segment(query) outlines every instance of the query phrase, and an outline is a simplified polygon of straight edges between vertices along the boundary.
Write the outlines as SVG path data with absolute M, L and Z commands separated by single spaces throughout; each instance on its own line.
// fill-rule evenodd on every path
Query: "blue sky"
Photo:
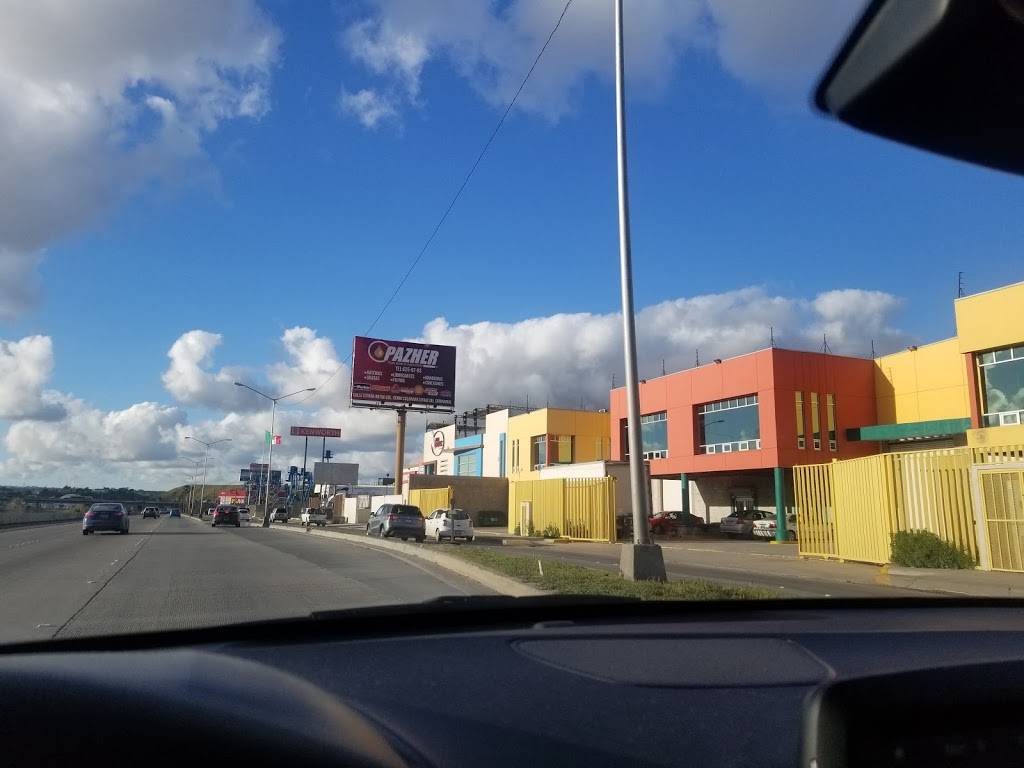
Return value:
M 361 59 L 347 31 L 369 19 L 371 43 L 385 46 L 388 32 L 417 30 L 398 2 L 238 5 L 276 35 L 276 52 L 236 79 L 256 78 L 265 90 L 265 108 L 255 117 L 240 109 L 199 130 L 189 151 L 165 153 L 160 171 L 140 172 L 80 221 L 39 239 L 39 296 L 0 322 L 0 338 L 12 341 L 39 333 L 52 340 L 52 371 L 42 387 L 81 399 L 103 413 L 148 401 L 175 409 L 176 425 L 217 424 L 233 412 L 226 403 L 174 395 L 163 380 L 170 348 L 183 333 L 198 329 L 222 336 L 204 370 L 239 365 L 257 379 L 280 381 L 265 370 L 286 358 L 281 339 L 285 330 L 303 326 L 332 341 L 339 359 L 372 319 L 433 226 L 500 113 L 501 87 L 489 90 L 472 63 L 435 29 L 411 85 L 399 58 Z M 845 351 L 865 353 L 876 329 L 880 346 L 942 338 L 953 333 L 952 300 L 959 269 L 969 293 L 1020 280 L 1023 220 L 1016 214 L 1019 180 L 867 137 L 812 112 L 808 88 L 844 29 L 835 22 L 809 45 L 818 60 L 793 62 L 783 77 L 766 83 L 730 65 L 717 40 L 714 1 L 691 32 L 669 41 L 673 54 L 630 82 L 629 129 L 637 306 L 756 288 L 755 302 L 782 296 L 804 314 L 817 295 L 840 288 L 882 292 L 894 300 L 844 308 Z M 385 337 L 416 337 L 439 315 L 452 327 L 486 321 L 509 324 L 559 313 L 613 314 L 618 308 L 613 91 L 607 70 L 571 67 L 573 28 L 593 15 L 593 3 L 577 0 L 537 71 L 538 86 L 558 95 L 558 107 L 540 97 L 512 114 L 451 217 L 375 333 Z M 365 88 L 388 97 L 395 112 L 368 128 L 338 99 Z M 57 470 L 36 456 L 21 462 L 9 436 L 3 455 L 11 479 Z M 561 2 L 501 3 L 495 24 L 525 6 L 549 29 Z M 129 124 L 127 141 L 145 144 L 161 127 L 151 114 Z M 783 343 L 806 347 L 815 318 L 779 328 Z M 156 76 L 120 92 L 159 93 L 183 104 L 182 90 L 162 89 Z M 101 471 L 84 456 L 68 455 L 87 479 Z M 573 72 L 568 89 L 544 81 L 560 68 Z M 526 37 L 512 63 L 536 52 L 539 41 Z M 62 171 L 60 142 L 41 148 L 59 158 L 41 166 Z M 774 40 L 787 57 L 798 41 Z M 712 332 L 708 354 L 737 351 L 727 344 L 716 350 Z M 683 342 L 672 359 L 693 357 Z M 730 303 L 742 315 L 747 298 Z M 507 65 L 513 80 L 523 69 Z M 500 58 L 483 68 L 501 70 Z

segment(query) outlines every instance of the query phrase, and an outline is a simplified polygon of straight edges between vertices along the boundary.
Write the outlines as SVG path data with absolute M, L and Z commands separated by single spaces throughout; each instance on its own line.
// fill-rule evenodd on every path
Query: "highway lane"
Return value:
M 457 576 L 421 567 L 381 552 L 322 538 L 283 534 L 258 527 L 219 528 L 188 518 L 132 519 L 130 535 L 96 534 L 85 538 L 78 524 L 45 525 L 0 532 L 0 642 L 46 638 L 207 626 L 244 621 L 309 615 L 310 611 L 415 602 L 444 595 L 487 594 L 487 589 Z

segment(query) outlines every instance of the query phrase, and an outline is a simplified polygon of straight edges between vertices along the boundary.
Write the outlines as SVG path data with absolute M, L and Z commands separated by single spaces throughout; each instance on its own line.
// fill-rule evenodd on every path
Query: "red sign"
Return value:
M 335 438 L 341 438 L 341 430 L 335 428 L 313 427 L 291 426 L 289 435 L 296 436 Z
M 428 411 L 454 412 L 456 347 L 358 337 L 354 338 L 352 364 L 351 402 L 353 407 L 372 407 Z

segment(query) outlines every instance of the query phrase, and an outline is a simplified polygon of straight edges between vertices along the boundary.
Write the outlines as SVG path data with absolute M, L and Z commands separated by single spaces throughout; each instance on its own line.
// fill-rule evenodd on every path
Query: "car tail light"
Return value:
M 388 521 L 394 521 L 398 519 L 398 518 L 397 514 L 393 513 L 389 513 L 388 517 Z
M 96 512 L 92 511 L 88 511 L 85 515 L 86 518 L 90 518 L 91 519 L 96 517 Z

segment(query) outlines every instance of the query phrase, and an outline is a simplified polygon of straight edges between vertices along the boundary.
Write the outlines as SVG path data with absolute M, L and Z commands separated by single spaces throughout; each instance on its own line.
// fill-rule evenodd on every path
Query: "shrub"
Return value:
M 548 525 L 540 534 L 545 538 L 556 539 L 560 537 L 560 531 L 558 527 L 553 525 Z
M 517 524 L 514 529 L 513 534 L 513 535 L 517 536 L 521 535 L 521 529 L 519 524 Z
M 908 567 L 958 569 L 972 568 L 975 564 L 971 556 L 950 543 L 927 531 L 901 531 L 892 535 L 892 562 L 897 565 Z
M 527 536 L 533 537 L 535 534 L 535 530 L 532 522 L 531 521 L 528 525 L 527 530 Z

